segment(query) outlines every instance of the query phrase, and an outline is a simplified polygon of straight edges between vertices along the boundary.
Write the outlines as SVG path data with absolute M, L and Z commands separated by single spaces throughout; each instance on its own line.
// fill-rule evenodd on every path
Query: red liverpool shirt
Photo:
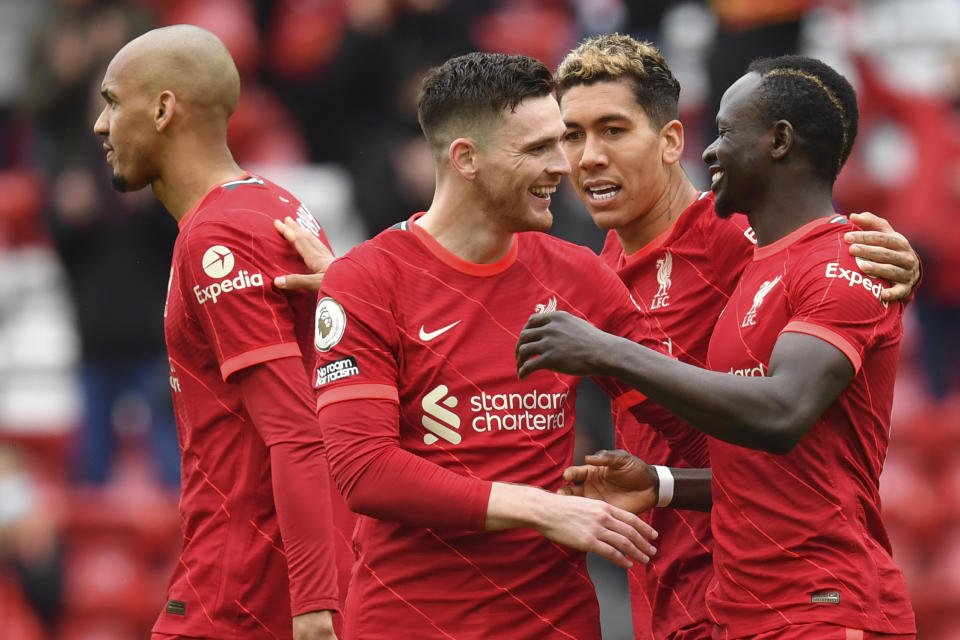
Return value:
M 678 360 L 701 367 L 706 365 L 707 348 L 714 325 L 756 247 L 752 232 L 744 215 L 722 220 L 715 214 L 713 193 L 704 192 L 684 211 L 675 224 L 636 253 L 625 255 L 617 233 L 610 231 L 600 257 L 616 271 L 648 318 L 653 339 Z M 694 637 L 708 632 L 713 623 L 705 604 L 705 594 L 713 575 L 710 513 L 667 508 L 653 510 L 643 516 L 660 534 L 657 553 L 648 565 L 635 564 L 628 572 L 635 637 L 665 639 Z M 617 446 L 650 463 L 674 467 L 710 467 L 708 458 L 689 460 L 672 447 L 660 433 L 614 404 L 613 413 Z M 690 440 L 705 440 L 701 433 L 676 419 Z
M 374 461 L 401 447 L 408 465 L 425 464 L 432 483 L 422 491 L 445 495 L 446 478 L 429 470 L 440 469 L 457 479 L 460 492 L 435 507 L 456 516 L 429 518 L 421 512 L 392 521 L 361 516 L 356 536 L 358 556 L 346 604 L 346 637 L 370 639 L 405 637 L 487 640 L 491 638 L 588 640 L 600 638 L 598 605 L 582 553 L 557 545 L 530 529 L 482 532 L 491 480 L 524 483 L 554 491 L 562 484 L 561 471 L 572 462 L 576 377 L 541 370 L 518 381 L 514 351 L 519 332 L 532 312 L 562 310 L 583 317 L 606 331 L 629 329 L 625 335 L 640 338 L 646 324 L 621 281 L 590 251 L 540 233 L 518 233 L 506 257 L 492 264 L 471 264 L 452 254 L 416 224 L 412 220 L 379 235 L 335 262 L 325 274 L 317 316 L 317 410 L 346 403 L 357 412 L 370 412 L 361 432 L 350 432 L 322 420 L 332 470 L 341 488 L 345 490 Z M 390 477 L 381 477 L 378 485 L 386 501 L 395 501 L 399 510 L 412 499 Z M 397 413 L 389 425 L 378 408 L 386 401 L 396 403 Z
M 914 620 L 902 573 L 892 561 L 890 544 L 881 520 L 878 483 L 888 443 L 893 388 L 897 367 L 903 305 L 879 300 L 883 283 L 864 276 L 847 250 L 842 234 L 855 228 L 841 216 L 817 219 L 774 243 L 757 249 L 718 323 L 709 345 L 708 368 L 740 376 L 765 376 L 774 344 L 782 332 L 802 332 L 829 342 L 848 357 L 856 372 L 854 379 L 789 454 L 775 455 L 709 439 L 713 472 L 713 513 L 715 584 L 709 589 L 707 605 L 720 624 L 714 637 L 739 638 L 793 624 L 822 622 L 887 634 L 914 633 Z
M 338 608 L 332 532 L 329 519 L 319 528 L 303 529 L 309 519 L 287 514 L 283 523 L 278 519 L 272 487 L 272 472 L 270 460 L 270 447 L 282 442 L 315 445 L 321 453 L 295 463 L 322 476 L 326 473 L 319 427 L 314 420 L 270 429 L 252 423 L 233 374 L 249 367 L 292 356 L 303 361 L 295 370 L 313 373 L 312 319 L 315 297 L 308 292 L 282 292 L 271 286 L 274 276 L 302 271 L 302 261 L 272 226 L 273 219 L 291 216 L 327 242 L 315 220 L 291 194 L 258 176 L 251 176 L 214 187 L 182 220 L 175 246 L 165 313 L 165 330 L 170 362 L 170 379 L 182 455 L 180 518 L 184 545 L 168 589 L 168 601 L 154 627 L 155 632 L 203 637 L 291 638 L 293 613 Z M 330 513 L 328 486 L 309 487 L 319 511 Z M 292 539 L 316 541 L 286 550 L 280 531 Z M 309 380 L 288 380 L 290 387 L 304 389 L 309 404 Z

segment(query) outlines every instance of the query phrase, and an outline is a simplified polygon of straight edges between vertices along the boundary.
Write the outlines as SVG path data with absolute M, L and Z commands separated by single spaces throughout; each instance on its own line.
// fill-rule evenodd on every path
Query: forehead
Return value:
M 512 112 L 508 109 L 503 111 L 500 116 L 496 136 L 500 141 L 515 146 L 545 137 L 559 137 L 565 130 L 558 103 L 552 94 L 540 97 L 525 98 Z
M 576 85 L 565 92 L 560 105 L 563 118 L 566 123 L 586 126 L 599 119 L 607 119 L 613 116 L 627 117 L 633 119 L 649 120 L 646 113 L 636 100 L 631 82 L 625 79 L 602 81 L 591 84 Z
M 720 104 L 717 119 L 727 121 L 755 117 L 759 116 L 758 92 L 762 79 L 758 73 L 750 72 L 740 78 L 724 92 Z

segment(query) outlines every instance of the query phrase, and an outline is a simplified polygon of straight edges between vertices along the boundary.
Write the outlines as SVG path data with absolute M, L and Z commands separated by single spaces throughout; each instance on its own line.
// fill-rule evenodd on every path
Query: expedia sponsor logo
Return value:
M 483 392 L 470 396 L 466 403 L 467 415 L 465 421 L 454 411 L 460 404 L 458 398 L 451 394 L 447 386 L 441 384 L 426 394 L 421 403 L 425 413 L 421 421 L 427 432 L 424 437 L 425 444 L 432 444 L 442 439 L 453 444 L 459 444 L 463 438 L 460 432 L 462 422 L 468 422 L 475 433 L 488 433 L 510 431 L 543 431 L 564 428 L 568 393 L 545 393 L 535 390 L 525 393 L 511 393 L 489 394 Z
M 764 365 L 761 363 L 756 366 L 739 369 L 735 369 L 731 368 L 727 373 L 733 375 L 745 377 L 762 377 L 766 376 L 766 371 Z
M 213 245 L 203 255 L 201 264 L 205 273 L 212 278 L 217 279 L 226 277 L 233 270 L 235 263 L 235 257 L 230 249 L 221 245 Z
M 868 278 L 858 271 L 841 267 L 837 262 L 827 264 L 825 274 L 826 278 L 837 278 L 848 281 L 848 287 L 861 287 L 868 291 L 882 303 L 885 309 L 888 307 L 888 302 L 882 300 L 881 295 L 883 285 Z
M 215 304 L 220 296 L 231 292 L 252 287 L 263 287 L 263 277 L 261 273 L 250 274 L 245 270 L 240 270 L 237 276 L 232 279 L 225 279 L 202 288 L 198 284 L 193 288 L 199 304 L 205 304 L 208 300 Z
M 315 382 L 315 387 L 319 387 L 334 381 L 359 374 L 359 370 L 355 358 L 350 356 L 327 363 L 327 364 L 317 367 L 317 376 Z

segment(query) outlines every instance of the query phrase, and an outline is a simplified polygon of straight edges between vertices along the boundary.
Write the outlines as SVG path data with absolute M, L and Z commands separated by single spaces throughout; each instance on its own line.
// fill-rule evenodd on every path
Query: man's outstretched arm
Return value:
M 520 335 L 517 347 L 518 372 L 521 378 L 541 369 L 583 376 L 607 376 L 615 378 L 642 392 L 652 400 L 706 434 L 729 443 L 779 454 L 789 452 L 852 379 L 855 368 L 841 350 L 821 339 L 806 334 L 784 333 L 778 338 L 771 357 L 767 376 L 751 378 L 710 371 L 686 364 L 620 337 L 605 333 L 583 320 L 564 312 L 532 315 Z
M 645 563 L 656 549 L 646 540 L 656 538 L 656 532 L 633 514 L 612 506 L 583 498 L 559 496 L 535 487 L 487 481 L 454 473 L 399 446 L 396 432 L 399 415 L 396 403 L 389 400 L 357 399 L 328 404 L 319 410 L 333 477 L 352 510 L 376 518 L 436 529 L 496 530 L 524 527 L 534 528 L 551 540 L 580 550 L 594 552 L 621 566 L 630 566 L 633 560 Z

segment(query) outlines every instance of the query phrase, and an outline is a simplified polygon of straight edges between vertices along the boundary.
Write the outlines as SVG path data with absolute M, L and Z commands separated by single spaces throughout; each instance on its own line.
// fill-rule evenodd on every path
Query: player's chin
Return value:
M 546 231 L 551 228 L 553 221 L 553 216 L 549 209 L 546 209 L 541 211 L 531 211 L 528 217 L 528 223 L 525 230 L 540 231 Z
M 722 219 L 726 219 L 733 215 L 737 210 L 729 200 L 725 198 L 720 194 L 717 194 L 714 204 L 715 214 Z

